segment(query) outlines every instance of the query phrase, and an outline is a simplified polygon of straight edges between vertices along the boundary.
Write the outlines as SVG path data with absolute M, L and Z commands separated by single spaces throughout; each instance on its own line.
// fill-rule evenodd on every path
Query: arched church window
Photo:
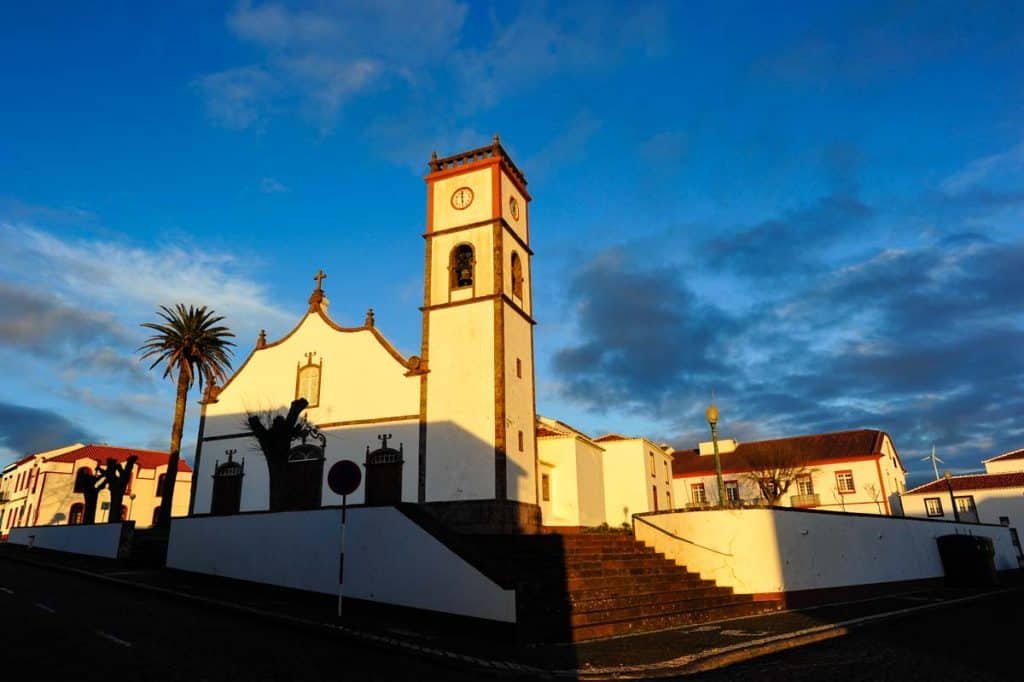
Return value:
M 314 363 L 315 352 L 305 353 L 307 361 L 304 365 L 300 363 L 297 370 L 296 389 L 296 399 L 303 398 L 307 400 L 309 407 L 317 407 L 319 403 L 322 365 L 322 361 L 318 364 Z
M 512 290 L 513 296 L 521 300 L 523 297 L 523 272 L 522 263 L 518 253 L 513 252 L 511 258 L 511 270 Z
M 229 452 L 227 462 L 215 466 L 210 514 L 215 515 L 224 515 L 237 514 L 240 510 L 240 504 L 243 478 L 244 474 L 244 461 L 240 463 L 232 460 L 233 452 Z
M 475 258 L 472 246 L 468 244 L 460 244 L 454 248 L 451 254 L 450 270 L 451 272 L 451 289 L 473 286 L 473 283 Z
M 84 492 L 89 482 L 89 478 L 92 474 L 92 470 L 88 467 L 80 467 L 77 471 L 73 491 L 76 493 Z

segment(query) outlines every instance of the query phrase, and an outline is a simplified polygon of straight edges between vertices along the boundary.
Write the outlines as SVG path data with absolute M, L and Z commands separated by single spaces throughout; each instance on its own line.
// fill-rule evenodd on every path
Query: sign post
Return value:
M 340 460 L 332 466 L 328 473 L 328 485 L 333 492 L 342 496 L 341 532 L 340 541 L 339 574 L 338 617 L 342 615 L 344 572 L 345 534 L 347 510 L 347 495 L 352 493 L 359 487 L 362 475 L 358 465 L 350 460 Z

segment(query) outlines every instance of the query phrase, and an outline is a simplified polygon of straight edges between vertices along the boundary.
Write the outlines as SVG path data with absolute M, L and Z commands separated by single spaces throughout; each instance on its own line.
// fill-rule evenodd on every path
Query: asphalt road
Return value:
M 107 682 L 131 680 L 274 682 L 315 680 L 376 681 L 407 680 L 479 680 L 480 675 L 390 650 L 379 649 L 186 602 L 9 561 L 0 561 L 0 678 L 13 681 L 100 680 Z
M 843 637 L 790 650 L 684 679 L 693 682 L 716 682 L 726 680 L 755 680 L 759 682 L 864 681 L 889 680 L 903 682 L 918 680 L 942 681 L 981 680 L 993 682 L 1024 680 L 1024 594 L 1018 591 L 993 598 L 886 622 L 856 631 Z

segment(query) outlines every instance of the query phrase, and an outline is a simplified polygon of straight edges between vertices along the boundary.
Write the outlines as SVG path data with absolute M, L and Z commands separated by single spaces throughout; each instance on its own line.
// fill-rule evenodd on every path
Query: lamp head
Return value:
M 716 405 L 713 403 L 709 405 L 706 411 L 706 417 L 709 424 L 717 424 L 719 417 L 719 411 Z
M 943 473 L 943 477 L 948 481 L 952 478 L 952 474 L 949 470 L 945 470 Z

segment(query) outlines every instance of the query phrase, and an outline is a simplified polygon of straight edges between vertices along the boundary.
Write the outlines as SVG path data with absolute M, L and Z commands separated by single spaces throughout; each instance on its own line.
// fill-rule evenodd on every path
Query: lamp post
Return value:
M 725 494 L 720 462 L 717 429 L 717 424 L 719 416 L 718 407 L 713 403 L 706 409 L 706 417 L 711 429 L 715 464 L 718 499 L 718 506 L 721 507 L 725 505 Z
M 946 470 L 943 475 L 945 479 L 949 492 L 950 498 L 955 520 L 956 522 L 960 522 L 960 516 L 957 507 L 953 489 L 951 482 L 952 475 L 950 471 Z

